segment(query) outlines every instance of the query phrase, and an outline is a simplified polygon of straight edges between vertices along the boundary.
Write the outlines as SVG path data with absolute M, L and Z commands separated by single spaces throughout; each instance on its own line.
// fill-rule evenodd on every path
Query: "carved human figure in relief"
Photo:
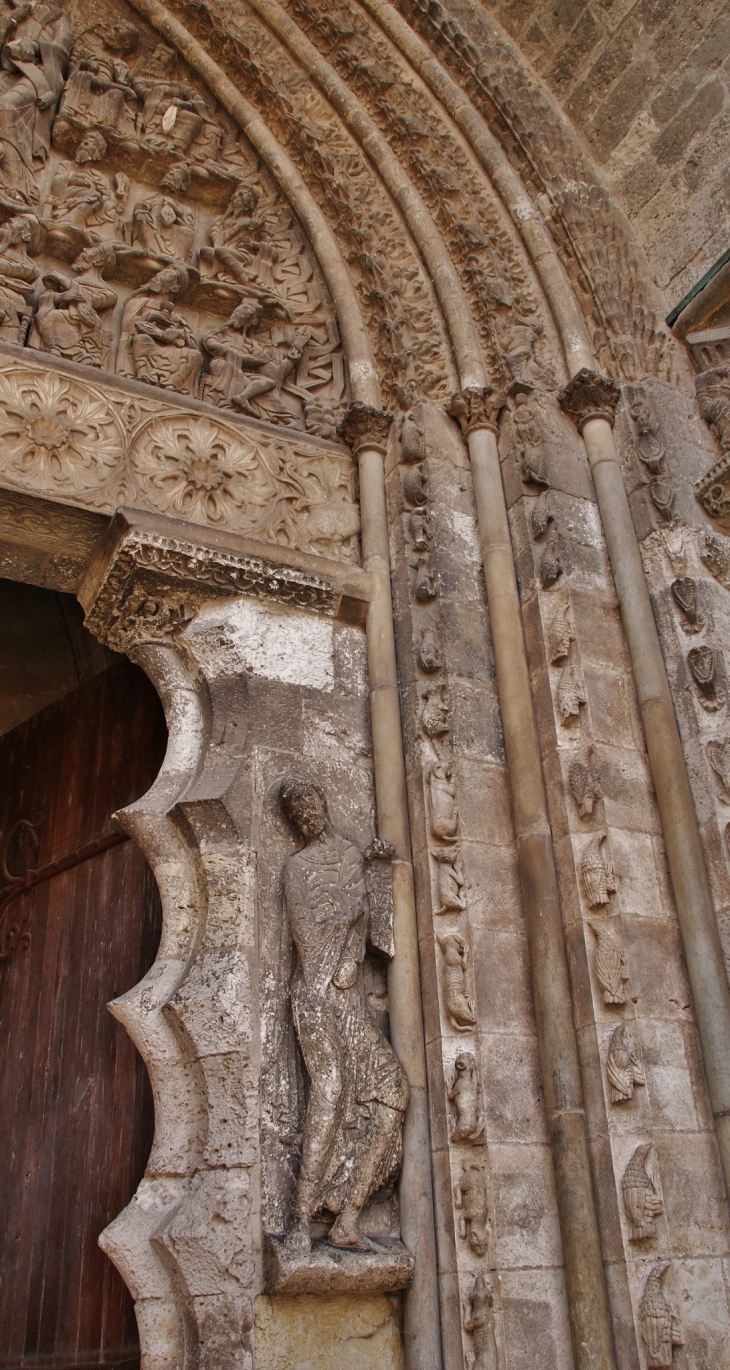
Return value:
M 32 289 L 39 275 L 39 270 L 28 254 L 27 247 L 31 246 L 38 228 L 38 221 L 32 215 L 17 215 L 0 228 L 0 340 L 22 345 L 25 341 L 32 310 L 30 302 Z
M 130 70 L 125 58 L 137 50 L 139 39 L 138 30 L 131 24 L 119 23 L 88 31 L 75 43 L 71 56 L 71 66 L 60 110 L 60 114 L 99 124 L 127 136 L 134 136 L 134 109 L 136 98 L 130 79 Z
M 178 261 L 189 262 L 193 250 L 194 230 L 191 210 L 165 195 L 154 195 L 136 204 L 132 216 L 131 236 L 133 245 L 139 247 L 153 255 Z
M 51 0 L 5 0 L 0 17 L 0 195 L 18 205 L 36 205 L 39 195 L 34 173 L 43 166 L 49 151 L 53 119 L 63 90 L 65 68 L 72 46 L 73 36 L 70 24 L 60 7 Z
M 266 342 L 255 335 L 262 322 L 263 305 L 254 299 L 243 300 L 226 322 L 203 337 L 203 346 L 211 357 L 210 378 L 206 384 L 206 399 L 222 407 L 236 409 L 253 417 L 290 426 L 298 424 L 298 416 L 285 403 L 282 390 L 301 401 L 308 398 L 308 393 L 293 384 L 290 377 L 302 355 L 303 340 L 298 331 L 290 342 L 285 339 L 280 345 Z
M 297 952 L 297 964 L 290 987 L 292 1014 L 309 1081 L 309 1096 L 302 1143 L 302 1158 L 287 1245 L 292 1254 L 306 1255 L 311 1246 L 310 1221 L 324 1209 L 337 1215 L 328 1240 L 341 1248 L 366 1249 L 371 1245 L 358 1229 L 358 1218 L 369 1197 L 397 1174 L 401 1158 L 403 1117 L 408 1100 L 408 1084 L 400 1064 L 370 1015 L 364 993 L 362 967 L 368 936 L 369 908 L 362 853 L 332 828 L 323 791 L 309 775 L 292 771 L 281 784 L 281 804 L 306 845 L 287 860 L 284 871 L 285 910 Z
M 206 102 L 194 88 L 176 79 L 178 55 L 160 43 L 143 70 L 136 70 L 131 78 L 132 87 L 143 105 L 138 124 L 143 141 L 155 150 L 189 157 L 197 162 L 218 161 L 224 131 L 211 116 Z
M 34 319 L 32 345 L 73 362 L 100 367 L 106 365 L 113 335 L 103 326 L 99 312 L 113 308 L 117 300 L 117 294 L 95 274 L 96 263 L 93 254 L 75 281 L 59 271 L 48 273 L 43 277 L 43 289 L 39 296 Z
M 62 164 L 54 176 L 50 191 L 45 204 L 45 214 L 61 232 L 66 229 L 87 231 L 89 237 L 95 240 L 124 241 L 123 213 L 129 193 L 129 180 L 123 172 L 116 173 L 113 180 L 91 167 L 85 168 L 75 165 Z
M 188 274 L 184 265 L 176 263 L 166 267 L 130 297 L 124 311 L 117 364 L 117 372 L 163 387 L 189 394 L 195 394 L 202 357 L 194 336 L 186 320 L 174 307 L 174 303 L 188 286 Z
M 212 248 L 202 248 L 200 256 L 201 264 L 209 269 L 212 277 L 249 287 L 256 278 L 258 261 L 265 254 L 272 263 L 277 254 L 272 244 L 267 244 L 264 219 L 255 215 L 261 193 L 253 186 L 241 181 L 236 188 L 225 211 L 210 224 L 209 233 Z

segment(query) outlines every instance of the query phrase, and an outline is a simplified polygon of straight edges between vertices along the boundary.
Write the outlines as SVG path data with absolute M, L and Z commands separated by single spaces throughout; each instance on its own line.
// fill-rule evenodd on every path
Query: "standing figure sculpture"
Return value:
M 362 852 L 332 827 L 322 789 L 308 774 L 292 771 L 282 782 L 280 794 L 283 810 L 304 839 L 305 847 L 287 859 L 284 872 L 284 907 L 298 955 L 290 990 L 293 1018 L 309 1081 L 309 1094 L 302 1145 L 301 1164 L 287 1246 L 290 1254 L 306 1256 L 311 1247 L 310 1221 L 323 1210 L 337 1215 L 328 1240 L 339 1247 L 368 1251 L 373 1244 L 358 1231 L 358 1219 L 369 1197 L 396 1175 L 401 1162 L 403 1117 L 408 1101 L 408 1086 L 403 1069 L 370 1015 L 365 998 L 362 967 L 368 938 L 369 906 Z

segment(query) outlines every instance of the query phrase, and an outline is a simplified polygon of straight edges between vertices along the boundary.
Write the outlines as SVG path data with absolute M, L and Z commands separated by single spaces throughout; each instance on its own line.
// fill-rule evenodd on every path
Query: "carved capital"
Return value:
M 455 393 L 452 397 L 448 410 L 449 415 L 458 420 L 464 437 L 468 438 L 470 434 L 481 429 L 486 429 L 496 434 L 499 415 L 506 402 L 505 394 L 490 386 L 483 387 L 470 387 Z
M 245 555 L 202 540 L 192 541 L 191 526 L 147 515 L 119 512 L 110 529 L 110 544 L 90 568 L 78 594 L 86 611 L 86 627 L 113 649 L 129 654 L 133 649 L 150 643 L 171 644 L 206 602 L 244 594 L 332 615 L 337 611 L 338 597 L 335 584 L 298 566 L 253 555 Z
M 588 420 L 599 418 L 604 419 L 613 427 L 616 406 L 620 398 L 620 389 L 616 383 L 587 368 L 582 368 L 558 396 L 559 404 L 581 433 Z
M 390 414 L 358 401 L 351 405 L 344 418 L 341 429 L 346 441 L 356 455 L 362 447 L 369 447 L 384 451 L 392 418 Z

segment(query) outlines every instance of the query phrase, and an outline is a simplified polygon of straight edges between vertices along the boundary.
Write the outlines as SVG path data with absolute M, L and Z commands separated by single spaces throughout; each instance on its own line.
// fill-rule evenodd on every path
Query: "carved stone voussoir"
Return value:
M 350 406 L 341 425 L 341 430 L 346 441 L 356 455 L 361 448 L 366 447 L 384 450 L 392 420 L 391 414 L 358 401 Z
M 78 594 L 87 611 L 86 624 L 90 631 L 114 649 L 125 652 L 144 643 L 170 643 L 206 601 L 238 595 L 256 596 L 331 615 L 336 612 L 339 594 L 331 581 L 293 566 L 268 561 L 263 557 L 241 555 L 157 530 L 153 517 L 131 526 L 122 512 L 112 526 L 110 537 L 112 545 L 101 571 L 93 564 Z
M 448 413 L 459 422 L 463 435 L 466 439 L 474 432 L 484 429 L 497 433 L 497 426 L 499 415 L 506 402 L 506 396 L 501 392 L 489 386 L 467 388 L 454 394 L 448 408 Z
M 558 397 L 561 408 L 574 423 L 580 433 L 589 420 L 599 418 L 604 419 L 613 426 L 616 407 L 620 398 L 620 390 L 615 382 L 584 367 L 571 380 Z

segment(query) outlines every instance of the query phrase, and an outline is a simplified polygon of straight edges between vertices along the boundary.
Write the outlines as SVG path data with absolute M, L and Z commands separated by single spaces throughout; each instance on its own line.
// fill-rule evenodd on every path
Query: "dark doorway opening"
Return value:
M 167 735 L 159 699 L 145 676 L 135 665 L 100 648 L 83 628 L 80 609 L 72 598 L 0 581 L 0 1152 L 5 1160 L 0 1199 L 0 1370 L 73 1370 L 77 1367 L 139 1365 L 139 1348 L 132 1300 L 121 1278 L 96 1244 L 100 1231 L 127 1205 L 144 1171 L 154 1130 L 151 1092 L 142 1059 L 105 1005 L 140 980 L 153 961 L 160 935 L 160 904 L 156 884 L 142 854 L 113 821 L 112 813 L 142 795 L 151 785 L 163 758 Z

